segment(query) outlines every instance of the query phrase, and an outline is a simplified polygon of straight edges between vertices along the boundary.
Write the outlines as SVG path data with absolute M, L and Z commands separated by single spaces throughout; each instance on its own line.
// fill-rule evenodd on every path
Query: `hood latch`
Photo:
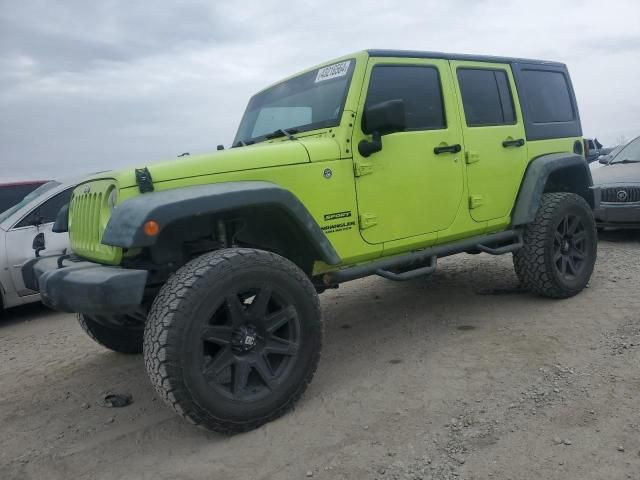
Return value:
M 154 191 L 154 187 L 152 178 L 150 172 L 147 167 L 142 168 L 136 168 L 135 171 L 136 182 L 138 186 L 141 193 L 151 192 Z

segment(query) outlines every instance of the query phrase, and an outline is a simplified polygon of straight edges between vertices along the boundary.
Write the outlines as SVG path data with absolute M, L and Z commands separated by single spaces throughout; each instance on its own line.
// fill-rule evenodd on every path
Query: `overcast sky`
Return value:
M 392 1 L 200 1 L 178 0 L 139 1 L 131 0 L 0 0 L 0 181 L 52 177 L 129 166 L 139 166 L 188 151 L 192 153 L 212 151 L 219 142 L 228 146 L 251 94 L 274 81 L 325 60 L 365 48 L 393 48 L 504 55 L 563 61 L 568 64 L 576 92 L 585 136 L 596 136 L 607 145 L 640 134 L 640 1 L 508 1 L 504 0 Z

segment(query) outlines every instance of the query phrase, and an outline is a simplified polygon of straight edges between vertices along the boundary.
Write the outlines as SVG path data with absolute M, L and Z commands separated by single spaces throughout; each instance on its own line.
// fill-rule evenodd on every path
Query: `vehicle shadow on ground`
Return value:
M 497 298 L 471 294 L 479 283 L 507 288 L 517 286 L 515 275 L 505 275 L 505 270 L 511 270 L 510 262 L 503 265 L 483 261 L 483 268 L 462 265 L 446 266 L 432 276 L 402 283 L 392 282 L 376 277 L 353 282 L 321 296 L 325 322 L 325 341 L 322 358 L 314 380 L 299 405 L 300 411 L 327 392 L 343 391 L 350 388 L 352 376 L 361 377 L 403 361 L 402 356 L 423 349 L 426 337 L 431 342 L 446 342 L 461 320 L 451 319 L 442 313 L 450 308 L 451 290 L 467 297 L 466 308 L 472 310 Z M 102 349 L 84 336 L 77 325 L 78 333 L 61 340 L 76 344 L 76 360 L 70 359 L 55 373 L 51 371 L 26 387 L 25 396 L 45 407 L 50 406 L 52 398 L 65 397 L 58 404 L 59 425 L 48 425 L 42 429 L 43 438 L 54 437 L 62 431 L 65 423 L 84 432 L 91 432 L 89 441 L 82 432 L 76 436 L 69 434 L 59 443 L 64 456 L 73 455 L 137 432 L 150 443 L 160 442 L 168 430 L 187 445 L 196 445 L 205 438 L 209 441 L 222 441 L 229 437 L 195 428 L 173 413 L 157 396 L 148 379 L 141 355 L 122 355 Z M 108 390 L 133 394 L 134 403 L 124 409 L 104 409 L 95 405 L 100 392 Z M 21 307 L 7 322 L 34 320 L 54 312 L 41 305 Z M 106 424 L 111 417 L 115 417 L 114 423 Z M 83 409 L 83 405 L 91 404 L 91 408 Z M 73 345 L 59 345 L 71 349 Z M 376 352 L 370 356 L 362 352 Z M 347 372 L 343 365 L 351 365 Z
M 42 451 L 55 442 L 54 452 L 69 473 L 85 469 L 86 458 L 108 446 L 111 458 L 126 458 L 134 450 L 138 458 L 149 459 L 157 449 L 164 448 L 168 435 L 176 441 L 172 447 L 172 459 L 186 458 L 210 448 L 209 454 L 219 456 L 219 461 L 230 463 L 237 443 L 258 444 L 289 429 L 313 426 L 321 412 L 330 420 L 336 405 L 361 415 L 353 405 L 361 398 L 372 398 L 362 412 L 363 419 L 381 405 L 376 393 L 383 381 L 387 390 L 404 389 L 404 382 L 423 384 L 433 381 L 463 393 L 470 378 L 485 380 L 481 358 L 486 348 L 499 348 L 516 370 L 532 358 L 555 358 L 556 344 L 543 335 L 520 336 L 517 332 L 509 341 L 499 342 L 507 330 L 520 328 L 513 320 L 523 311 L 543 310 L 537 320 L 553 316 L 560 304 L 517 289 L 518 283 L 510 257 L 495 258 L 483 255 L 443 259 L 440 270 L 431 276 L 400 283 L 373 277 L 351 282 L 320 296 L 325 323 L 325 339 L 320 364 L 310 388 L 292 412 L 256 431 L 232 437 L 204 431 L 189 424 L 172 412 L 156 395 L 147 377 L 142 356 L 121 355 L 101 349 L 79 331 L 61 338 L 60 348 L 70 350 L 65 363 L 42 374 L 32 375 L 21 396 L 42 411 L 55 412 L 55 416 L 40 424 L 34 449 Z M 135 402 L 123 409 L 106 409 L 95 404 L 102 390 L 131 393 Z M 5 403 L 8 433 L 32 429 L 18 413 L 25 407 L 16 396 Z M 405 378 L 398 379 L 398 368 L 426 372 Z M 637 240 L 634 235 L 612 233 L 619 242 Z M 590 295 L 597 295 L 593 288 L 574 301 L 577 308 Z M 43 307 L 24 308 L 35 316 L 48 313 Z M 429 411 L 437 415 L 441 399 L 437 399 Z M 71 316 L 57 317 L 70 329 Z M 432 366 L 437 363 L 452 368 L 436 370 Z M 37 463 L 46 464 L 47 458 L 38 454 Z
M 52 316 L 59 313 L 47 307 L 40 302 L 36 302 L 30 304 L 14 307 L 0 312 L 0 328 L 15 324 L 20 322 L 29 321 L 40 320 L 46 317 Z
M 640 229 L 637 230 L 633 229 L 608 229 L 598 233 L 598 239 L 601 241 L 607 241 L 616 243 L 631 242 L 635 243 L 640 242 Z

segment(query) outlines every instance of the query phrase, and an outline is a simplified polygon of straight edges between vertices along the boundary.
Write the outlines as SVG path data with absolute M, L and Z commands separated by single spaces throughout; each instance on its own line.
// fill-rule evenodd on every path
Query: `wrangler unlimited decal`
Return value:
M 350 230 L 357 223 L 354 221 L 348 221 L 350 222 L 346 222 L 324 226 L 323 225 L 322 230 L 326 233 L 334 233 L 340 231 Z

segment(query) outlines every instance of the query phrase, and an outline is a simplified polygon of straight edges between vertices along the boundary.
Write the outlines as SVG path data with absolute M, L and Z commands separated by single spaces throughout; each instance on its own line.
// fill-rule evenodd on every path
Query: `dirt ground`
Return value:
M 400 284 L 377 278 L 356 281 L 321 296 L 326 326 L 325 346 L 319 368 L 310 388 L 292 413 L 253 432 L 230 437 L 209 433 L 184 423 L 158 400 L 146 376 L 141 356 L 125 356 L 106 351 L 86 337 L 72 315 L 56 313 L 37 305 L 6 312 L 0 321 L 0 479 L 7 479 L 380 479 L 640 479 L 640 233 L 610 232 L 601 240 L 597 266 L 589 288 L 577 297 L 563 301 L 545 300 L 519 290 L 509 257 L 459 256 L 442 260 L 440 270 L 433 276 Z M 96 404 L 105 389 L 133 393 L 134 403 L 122 409 L 107 409 Z

